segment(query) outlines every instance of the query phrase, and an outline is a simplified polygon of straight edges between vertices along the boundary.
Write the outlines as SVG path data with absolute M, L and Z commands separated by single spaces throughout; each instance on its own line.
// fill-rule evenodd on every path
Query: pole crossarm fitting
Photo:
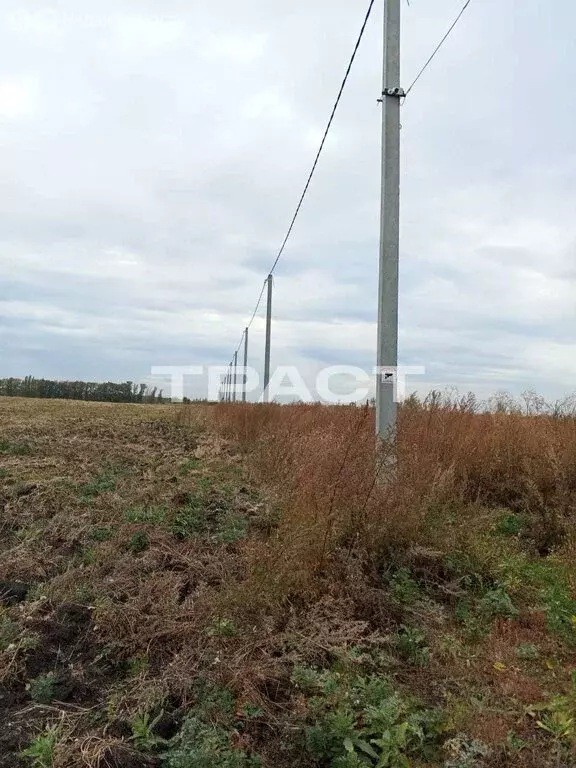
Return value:
M 402 87 L 391 87 L 389 88 L 385 88 L 382 93 L 382 97 L 388 97 L 402 99 L 406 97 L 406 93 Z M 379 98 L 377 102 L 381 103 L 383 102 L 383 98 Z

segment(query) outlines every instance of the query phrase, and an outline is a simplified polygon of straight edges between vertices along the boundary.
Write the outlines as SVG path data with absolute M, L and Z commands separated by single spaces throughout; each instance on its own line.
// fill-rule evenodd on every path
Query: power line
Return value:
M 471 0 L 467 0 L 460 12 L 446 33 L 429 58 L 421 69 L 412 83 L 407 90 L 405 96 L 407 96 L 419 80 L 431 63 L 446 41 L 464 14 L 471 2 Z
M 342 96 L 358 51 L 374 5 L 375 0 L 370 0 L 369 6 L 349 63 L 325 131 L 313 165 L 289 228 L 287 233 L 269 274 L 273 273 L 284 251 L 290 237 L 308 191 L 313 177 L 317 167 Z
M 260 294 L 250 320 L 247 326 L 248 330 L 250 328 L 255 318 L 261 303 L 263 295 L 265 290 L 266 284 L 266 280 L 264 280 Z
M 307 178 L 304 188 L 284 239 L 266 279 L 263 283 L 255 308 L 248 324 L 243 332 L 233 357 L 235 359 L 244 339 L 253 323 L 260 307 L 267 284 L 272 280 L 274 272 L 284 252 L 294 228 L 318 165 L 353 66 L 376 0 L 370 0 L 368 8 L 337 96 L 310 172 Z M 466 0 L 457 16 L 430 56 L 424 64 L 407 90 L 403 95 L 404 99 L 412 90 L 428 68 L 451 34 L 470 5 L 472 0 Z M 228 366 L 229 372 L 234 365 L 232 361 Z M 267 323 L 271 322 L 268 316 Z M 229 380 L 230 374 L 225 379 Z
M 244 336 L 246 331 L 244 330 L 242 333 L 239 343 L 235 351 L 236 354 L 240 349 L 242 345 L 243 339 L 244 341 Z
M 266 285 L 266 281 L 264 281 L 259 297 L 254 310 L 252 314 L 251 318 L 246 328 L 242 333 L 239 343 L 236 349 L 237 353 L 240 349 L 246 332 L 251 326 L 255 318 L 261 303 L 264 292 Z
M 288 230 L 268 276 L 272 275 L 285 249 L 291 235 L 309 189 L 323 150 L 349 77 L 376 0 L 371 0 L 360 31 L 335 102 L 312 167 Z M 267 284 L 267 278 L 263 283 L 262 288 L 250 320 L 235 351 L 238 352 L 242 344 L 246 331 L 251 327 L 259 309 Z

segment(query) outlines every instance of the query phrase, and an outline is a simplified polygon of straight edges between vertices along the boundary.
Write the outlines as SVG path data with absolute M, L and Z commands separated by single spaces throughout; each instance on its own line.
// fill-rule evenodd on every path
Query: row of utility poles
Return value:
M 268 403 L 268 391 L 270 376 L 271 335 L 272 313 L 272 305 L 273 277 L 270 273 L 266 281 L 267 287 L 267 301 L 265 355 L 264 381 L 263 394 L 263 401 Z M 233 358 L 229 365 L 228 370 L 223 382 L 223 400 L 226 402 L 236 402 L 237 398 L 237 383 L 238 349 L 234 354 Z M 245 327 L 241 344 L 243 344 L 243 367 L 244 371 L 242 374 L 242 402 L 246 402 L 246 396 L 248 353 L 249 327 Z
M 398 355 L 399 226 L 400 184 L 400 104 L 406 93 L 400 86 L 400 22 L 401 0 L 384 0 L 384 35 L 382 105 L 382 156 L 380 241 L 378 306 L 377 363 L 379 371 L 376 388 L 376 433 L 381 440 L 395 436 L 397 409 L 395 398 Z M 263 401 L 267 402 L 270 377 L 271 322 L 272 308 L 272 273 L 267 277 L 267 310 Z M 238 350 L 230 363 L 223 387 L 223 399 L 228 402 L 236 402 Z M 244 369 L 247 365 L 249 328 L 245 328 L 243 337 L 244 349 Z M 243 372 L 242 402 L 246 402 L 246 376 Z

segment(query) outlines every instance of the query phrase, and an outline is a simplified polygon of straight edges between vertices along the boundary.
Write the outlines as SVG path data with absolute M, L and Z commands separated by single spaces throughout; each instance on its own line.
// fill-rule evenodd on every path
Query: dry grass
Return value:
M 455 407 L 414 407 L 401 409 L 396 456 L 385 446 L 378 454 L 373 434 L 373 410 L 364 408 L 308 406 L 247 406 L 227 404 L 210 410 L 210 426 L 240 446 L 253 479 L 273 491 L 281 510 L 281 521 L 275 539 L 264 544 L 279 579 L 288 579 L 296 561 L 299 565 L 298 581 L 313 585 L 337 550 L 360 551 L 379 558 L 400 547 L 437 545 L 445 534 L 446 511 L 453 507 L 502 508 L 527 516 L 534 546 L 542 555 L 571 542 L 576 509 L 576 420 L 516 414 L 477 414 Z M 198 412 L 184 413 L 181 419 L 196 421 Z M 257 552 L 256 562 L 263 563 L 263 552 Z
M 570 620 L 576 585 L 575 548 L 576 420 L 514 413 L 476 414 L 459 405 L 412 406 L 401 409 L 397 452 L 375 446 L 372 409 L 348 407 L 238 405 L 159 407 L 0 399 L 0 580 L 29 586 L 27 599 L 0 596 L 0 715 L 18 726 L 5 732 L 3 768 L 19 765 L 16 754 L 35 730 L 53 722 L 61 724 L 53 767 L 159 765 L 155 750 L 134 742 L 131 722 L 137 715 L 168 715 L 174 736 L 187 713 L 195 716 L 206 705 L 198 682 L 235 694 L 233 719 L 211 714 L 208 723 L 229 729 L 230 750 L 258 753 L 264 768 L 331 766 L 305 750 L 302 733 L 315 717 L 313 703 L 291 680 L 295 668 L 309 664 L 339 679 L 387 676 L 401 695 L 445 712 L 445 741 L 464 733 L 490 747 L 490 756 L 464 766 L 569 766 L 576 734 L 554 740 L 525 712 L 569 692 L 575 642 Z M 30 682 L 52 670 L 62 677 L 57 700 L 30 715 Z M 507 741 L 510 730 L 527 743 L 517 754 Z M 415 765 L 443 766 L 439 754 Z M 246 721 L 245 708 L 261 713 Z M 210 767 L 226 763 L 214 756 Z

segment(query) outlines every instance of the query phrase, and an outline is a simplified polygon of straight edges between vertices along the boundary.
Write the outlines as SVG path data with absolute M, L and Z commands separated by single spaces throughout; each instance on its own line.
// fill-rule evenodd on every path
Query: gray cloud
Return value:
M 0 375 L 66 376 L 72 378 L 145 378 L 154 364 L 228 362 L 288 225 L 319 140 L 361 20 L 358 6 L 342 2 L 295 0 L 284 8 L 259 0 L 244 3 L 167 0 L 159 13 L 157 3 L 105 0 L 84 13 L 70 0 L 43 6 L 25 0 L 2 8 L 0 42 L 5 65 L 0 76 L 0 281 Z M 575 388 L 576 346 L 570 335 L 576 319 L 575 120 L 570 94 L 576 71 L 573 37 L 576 9 L 566 0 L 547 5 L 535 0 L 508 5 L 491 0 L 474 5 L 403 107 L 401 355 L 405 363 L 425 365 L 429 373 L 420 386 L 468 385 L 485 395 L 494 389 L 534 387 L 553 397 Z M 310 378 L 323 362 L 348 362 L 370 368 L 374 360 L 378 239 L 380 18 L 373 19 L 308 199 L 275 279 L 274 362 L 301 365 Z M 404 9 L 404 85 L 408 84 L 461 5 L 457 0 L 440 0 L 432 6 L 416 0 Z M 252 362 L 261 367 L 263 324 L 256 320 L 251 341 Z

